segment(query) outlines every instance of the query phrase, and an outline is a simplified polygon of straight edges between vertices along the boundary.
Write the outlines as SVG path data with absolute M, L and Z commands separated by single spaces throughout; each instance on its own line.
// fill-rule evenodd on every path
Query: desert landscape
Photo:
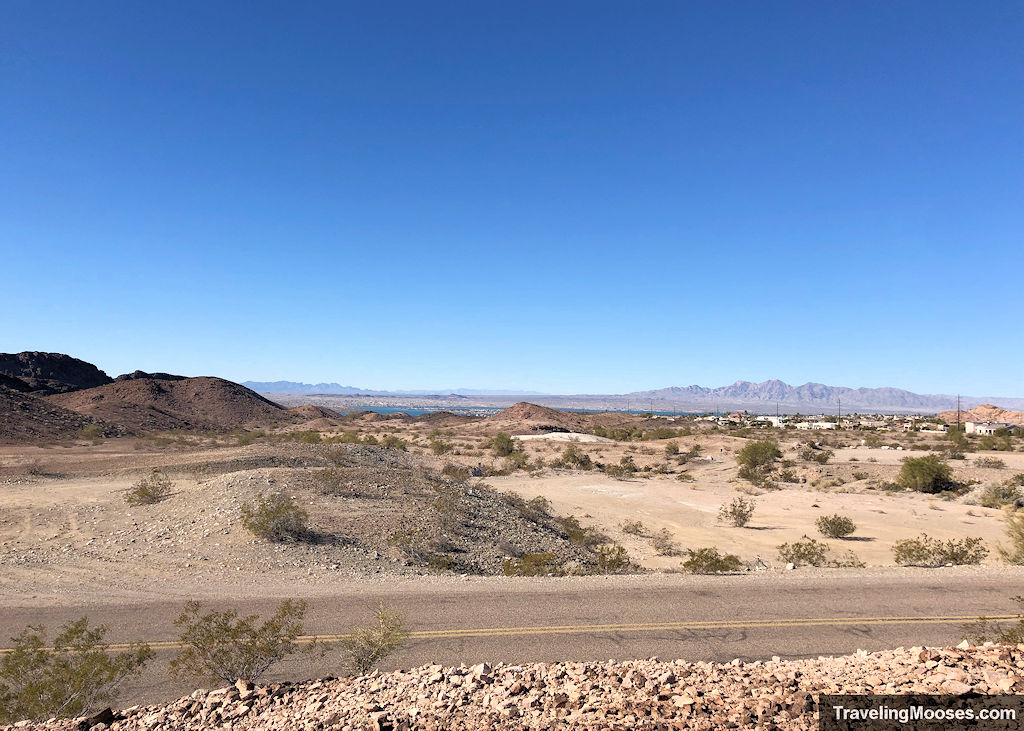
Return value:
M 274 602 L 299 596 L 319 607 L 313 621 L 333 638 L 339 617 L 365 617 L 375 601 L 389 601 L 424 638 L 382 660 L 382 669 L 441 661 L 536 662 L 547 657 L 535 642 L 552 632 L 572 638 L 574 629 L 528 630 L 534 644 L 440 650 L 431 645 L 432 621 L 447 635 L 453 622 L 503 626 L 493 637 L 514 637 L 531 617 L 520 609 L 500 619 L 487 603 L 507 599 L 583 595 L 616 608 L 606 597 L 650 594 L 645 612 L 665 615 L 664 595 L 726 587 L 739 596 L 841 585 L 858 597 L 842 599 L 851 620 L 831 619 L 832 629 L 888 612 L 861 589 L 900 586 L 912 598 L 932 584 L 943 586 L 951 609 L 917 597 L 946 623 L 926 627 L 953 642 L 960 625 L 981 614 L 1012 618 L 1010 598 L 1022 570 L 1005 559 L 1015 551 L 1007 516 L 1024 502 L 1024 437 L 1002 434 L 995 442 L 948 431 L 948 420 L 992 417 L 993 406 L 915 422 L 893 417 L 871 428 L 848 416 L 847 426 L 811 431 L 742 415 L 714 416 L 561 411 L 524 402 L 488 416 L 356 412 L 343 414 L 321 405 L 284 406 L 227 380 L 140 373 L 111 379 L 85 363 L 60 354 L 23 353 L 6 357 L 0 474 L 0 600 L 9 637 L 22 619 L 48 617 L 55 623 L 83 614 L 112 625 L 117 642 L 172 640 L 168 617 L 189 600 L 268 611 Z M 162 652 L 144 674 L 121 687 L 121 705 L 161 702 L 190 692 L 189 682 L 163 678 L 170 652 Z M 727 660 L 723 652 L 758 660 L 776 631 L 750 618 L 754 640 L 699 645 L 702 658 Z M 607 624 L 612 634 L 669 630 L 680 644 L 696 637 L 677 618 Z M 908 486 L 905 464 L 929 456 L 949 482 L 936 486 Z M 287 661 L 266 677 L 280 681 L 299 673 L 330 675 L 338 660 Z M 302 524 L 269 531 L 252 526 L 253 511 L 272 504 Z M 562 705 L 532 716 L 514 700 L 487 723 L 527 718 L 539 729 Z M 885 650 L 885 639 L 863 635 L 856 644 L 823 635 L 817 648 Z M 898 554 L 896 547 L 923 534 L 948 554 Z M 579 662 L 598 660 L 598 644 L 561 649 Z M 257 716 L 221 710 L 239 728 L 263 728 Z M 678 704 L 649 721 L 686 717 L 698 707 Z M 793 700 L 741 712 L 777 715 Z M 964 583 L 974 586 L 971 603 L 954 597 Z M 141 710 L 113 727 L 133 729 Z M 813 614 L 811 607 L 793 607 L 788 617 Z M 611 649 L 609 655 L 627 661 L 635 652 Z M 673 667 L 655 665 L 654 675 L 672 675 Z M 601 726 L 609 716 L 577 718 Z M 180 717 L 167 710 L 154 725 Z

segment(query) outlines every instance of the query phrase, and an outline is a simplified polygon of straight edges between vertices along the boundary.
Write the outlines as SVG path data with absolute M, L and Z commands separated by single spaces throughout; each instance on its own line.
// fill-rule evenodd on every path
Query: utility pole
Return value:
M 957 432 L 959 433 L 960 429 L 961 417 L 961 398 L 958 393 L 957 400 Z
M 837 396 L 838 402 L 838 419 L 837 428 L 841 430 L 841 396 Z

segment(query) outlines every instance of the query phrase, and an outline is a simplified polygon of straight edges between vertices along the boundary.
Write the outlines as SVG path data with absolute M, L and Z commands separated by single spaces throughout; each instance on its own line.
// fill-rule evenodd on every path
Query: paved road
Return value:
M 468 584 L 435 582 L 393 590 L 362 591 L 311 599 L 306 628 L 311 635 L 336 636 L 368 618 L 378 600 L 385 600 L 404 616 L 413 634 L 407 647 L 386 662 L 385 669 L 435 662 L 451 664 L 497 661 L 513 662 L 622 659 L 657 656 L 667 659 L 716 660 L 807 657 L 915 645 L 955 644 L 962 638 L 962 624 L 979 614 L 1006 615 L 1015 608 L 1008 598 L 1024 589 L 1020 577 L 1003 575 L 950 575 L 935 571 L 902 576 L 848 577 L 783 575 L 768 577 L 665 577 L 647 582 L 607 577 L 595 581 L 579 580 Z M 84 614 L 110 627 L 110 641 L 174 642 L 176 634 L 171 623 L 183 603 L 155 601 L 127 606 L 9 608 L 0 613 L 0 637 L 9 637 L 31 622 L 53 626 Z M 158 660 L 141 680 L 126 688 L 126 702 L 160 700 L 189 690 L 188 684 L 168 683 L 162 671 L 174 648 L 158 645 Z M 338 653 L 330 653 L 323 660 L 286 663 L 274 676 L 296 678 L 340 673 Z M 243 612 L 270 613 L 278 599 L 252 598 L 230 603 Z

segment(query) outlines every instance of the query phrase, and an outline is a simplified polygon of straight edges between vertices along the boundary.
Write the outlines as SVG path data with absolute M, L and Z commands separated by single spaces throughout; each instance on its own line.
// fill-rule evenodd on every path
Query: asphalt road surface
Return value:
M 405 648 L 383 662 L 382 670 L 433 663 L 524 662 L 648 658 L 719 661 L 809 657 L 906 646 L 957 644 L 963 637 L 963 625 L 980 615 L 1007 617 L 1016 608 L 1008 597 L 1024 592 L 1024 581 L 1014 574 L 949 574 L 939 570 L 913 572 L 903 576 L 802 576 L 796 573 L 766 577 L 665 577 L 647 582 L 609 576 L 593 581 L 575 579 L 508 582 L 432 582 L 395 589 L 363 589 L 310 599 L 305 628 L 309 635 L 331 640 L 368 619 L 378 601 L 385 601 L 403 616 L 412 634 Z M 51 626 L 85 615 L 93 622 L 107 625 L 109 642 L 149 641 L 159 653 L 142 678 L 125 685 L 122 704 L 168 700 L 205 683 L 167 680 L 166 663 L 175 653 L 173 619 L 182 611 L 181 600 L 108 605 L 7 608 L 0 612 L 0 637 L 9 638 L 31 623 Z M 265 678 L 294 680 L 343 672 L 340 652 L 334 650 L 319 660 L 288 660 Z M 243 613 L 271 614 L 281 599 L 252 597 L 214 606 L 231 606 Z

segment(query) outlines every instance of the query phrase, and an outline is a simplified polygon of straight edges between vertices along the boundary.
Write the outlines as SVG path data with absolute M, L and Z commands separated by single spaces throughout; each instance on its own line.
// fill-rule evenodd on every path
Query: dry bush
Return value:
M 280 493 L 275 493 L 265 498 L 261 492 L 253 503 L 242 507 L 242 526 L 259 538 L 274 542 L 280 542 L 292 539 L 298 540 L 308 532 L 308 513 L 296 504 L 295 501 Z
M 629 572 L 635 568 L 625 548 L 618 544 L 612 544 L 608 545 L 602 545 L 597 548 L 596 555 L 597 560 L 596 573 L 603 574 L 617 574 Z
M 341 641 L 347 660 L 347 667 L 355 675 L 367 674 L 378 662 L 402 647 L 409 634 L 403 625 L 401 617 L 381 602 L 376 609 L 373 623 L 366 627 L 357 628 L 347 637 Z
M 974 460 L 974 466 L 979 468 L 996 469 L 1005 469 L 1006 465 L 1002 459 L 994 457 L 980 457 Z
M 620 526 L 622 531 L 628 534 L 640 536 L 646 534 L 646 528 L 642 522 L 638 520 L 626 520 Z
M 165 474 L 159 469 L 154 469 L 150 475 L 139 480 L 125 494 L 125 502 L 130 506 L 137 506 L 155 504 L 167 498 L 173 489 L 173 484 Z
M 1000 555 L 1007 563 L 1015 565 L 1024 565 L 1024 511 L 1016 510 L 1007 513 L 1005 520 L 1006 524 L 1005 532 L 1010 544 L 1009 548 L 1005 548 L 1001 545 L 996 547 Z
M 679 554 L 679 550 L 674 538 L 674 534 L 666 528 L 663 528 L 655 534 L 652 539 L 652 544 L 656 553 L 665 556 L 674 556 Z
M 1013 645 L 1024 644 L 1024 596 L 1012 596 L 1012 601 L 1016 602 L 1020 608 L 1016 623 L 1008 626 L 1003 625 L 984 616 L 979 617 L 975 622 L 963 626 L 964 633 L 964 639 L 975 645 L 981 645 L 987 642 L 992 642 L 996 644 Z
M 743 527 L 747 525 L 752 517 L 756 507 L 756 502 L 742 497 L 736 497 L 729 503 L 720 507 L 719 514 L 719 521 L 738 527 Z
M 981 538 L 969 537 L 958 539 L 939 540 L 922 533 L 918 538 L 898 540 L 892 548 L 895 562 L 899 565 L 906 566 L 935 567 L 947 565 L 972 565 L 981 563 L 988 553 Z
M 261 623 L 258 615 L 239 616 L 235 610 L 201 612 L 201 603 L 191 600 L 173 624 L 181 630 L 178 642 L 184 646 L 170 663 L 170 673 L 177 678 L 199 677 L 218 682 L 234 683 L 238 680 L 254 682 L 276 663 L 291 654 L 300 651 L 296 641 L 303 631 L 303 620 L 307 607 L 306 602 L 287 600 L 280 604 L 276 612 Z M 311 642 L 301 651 L 313 654 L 319 648 Z
M 45 627 L 32 624 L 14 638 L 12 650 L 0 657 L 0 724 L 13 724 L 21 720 L 43 721 L 50 718 L 73 718 L 96 710 L 111 701 L 118 687 L 126 678 L 138 675 L 154 653 L 146 644 L 133 644 L 124 652 L 112 656 L 103 640 L 107 629 L 103 626 L 89 627 L 87 617 L 65 623 L 51 645 L 47 642 Z

